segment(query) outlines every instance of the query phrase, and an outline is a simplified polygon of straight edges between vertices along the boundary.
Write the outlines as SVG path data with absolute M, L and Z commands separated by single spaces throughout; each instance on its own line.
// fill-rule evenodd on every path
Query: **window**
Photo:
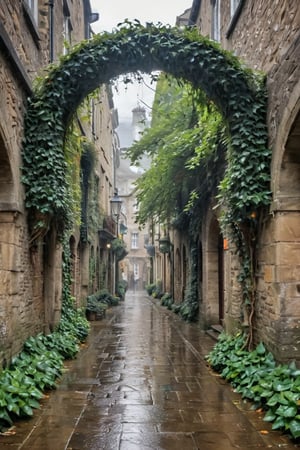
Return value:
M 131 248 L 134 249 L 138 249 L 138 234 L 137 232 L 133 232 L 131 235 Z
M 65 56 L 68 52 L 71 44 L 71 36 L 73 28 L 71 23 L 69 7 L 66 1 L 64 1 L 63 8 L 63 15 L 64 13 L 63 22 L 63 30 L 64 44 L 63 53 Z
M 139 210 L 137 199 L 134 199 L 133 202 L 133 206 L 132 206 L 134 214 L 135 212 L 136 214 Z
M 38 0 L 25 0 L 25 2 L 27 6 L 28 7 L 32 17 L 37 25 L 38 21 Z
M 213 39 L 218 42 L 220 42 L 220 0 L 214 0 L 212 4 L 212 39 Z
M 30 32 L 36 45 L 39 50 L 40 48 L 40 39 L 38 27 L 39 18 L 38 1 L 39 0 L 23 0 L 22 4 L 23 8 L 24 17 Z
M 71 35 L 72 29 L 71 22 L 69 17 L 64 16 L 63 32 L 64 38 L 64 43 L 63 54 L 65 55 L 68 53 L 70 45 L 71 45 Z
M 240 0 L 230 0 L 230 10 L 231 18 L 233 17 L 235 12 L 237 9 L 240 2 Z
M 245 5 L 245 0 L 230 0 L 230 15 L 231 17 L 228 29 L 226 33 L 226 38 L 229 39 L 234 30 L 243 9 L 244 3 Z

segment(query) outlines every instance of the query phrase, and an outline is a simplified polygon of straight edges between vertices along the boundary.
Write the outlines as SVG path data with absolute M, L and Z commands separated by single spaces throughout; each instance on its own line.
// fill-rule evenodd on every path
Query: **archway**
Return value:
M 283 142 L 278 157 L 278 171 L 276 175 L 276 181 L 274 199 L 272 206 L 272 225 L 273 233 L 270 233 L 269 247 L 273 246 L 273 251 L 265 262 L 265 274 L 264 281 L 268 289 L 274 292 L 272 306 L 273 321 L 272 325 L 275 332 L 271 349 L 278 359 L 284 361 L 292 356 L 298 359 L 296 343 L 299 338 L 299 324 L 300 315 L 298 303 L 299 303 L 300 231 L 300 155 L 299 151 L 300 137 L 300 98 L 298 97 L 296 104 L 287 124 L 280 138 Z M 264 310 L 260 307 L 260 320 L 264 321 Z M 284 346 L 279 344 L 284 341 Z
M 207 97 L 217 105 L 227 122 L 231 139 L 229 164 L 223 185 L 224 195 L 230 220 L 248 218 L 253 209 L 269 203 L 269 173 L 270 153 L 266 147 L 267 135 L 265 116 L 265 98 L 263 84 L 248 70 L 244 70 L 236 58 L 222 50 L 214 43 L 199 35 L 195 29 L 182 29 L 168 27 L 142 26 L 138 23 L 132 24 L 128 23 L 116 32 L 97 35 L 91 40 L 81 44 L 65 57 L 60 64 L 50 72 L 29 103 L 25 124 L 25 139 L 23 155 L 23 181 L 26 187 L 26 205 L 34 213 L 38 212 L 46 216 L 45 221 L 48 227 L 49 218 L 54 216 L 62 228 L 68 220 L 68 188 L 65 178 L 66 163 L 63 152 L 64 135 L 69 120 L 83 99 L 100 85 L 107 82 L 123 73 L 141 71 L 161 70 L 189 82 L 196 88 L 200 88 L 206 93 Z M 36 223 L 42 224 L 41 217 L 37 217 Z
M 201 307 L 201 312 L 203 312 L 203 316 L 202 320 L 206 320 L 205 326 L 216 325 L 221 324 L 224 317 L 224 278 L 223 249 L 220 245 L 220 242 L 222 242 L 219 224 L 216 217 L 209 212 L 206 218 L 203 230 L 202 243 L 203 241 L 203 265 L 206 269 L 203 273 L 203 297 Z

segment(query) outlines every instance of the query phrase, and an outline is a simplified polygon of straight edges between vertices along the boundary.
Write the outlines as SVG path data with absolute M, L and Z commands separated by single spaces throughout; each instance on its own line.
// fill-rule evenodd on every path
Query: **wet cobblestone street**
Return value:
M 45 450 L 139 450 L 151 449 L 180 450 L 215 450 L 284 448 L 288 450 L 297 447 L 279 432 L 271 431 L 271 425 L 262 421 L 263 414 L 251 410 L 251 404 L 242 400 L 218 375 L 210 371 L 205 362 L 204 357 L 214 345 L 214 341 L 200 330 L 196 324 L 187 324 L 154 301 L 149 300 L 144 293 L 128 292 L 125 301 L 118 307 L 111 309 L 104 320 L 93 323 L 89 339 L 76 359 L 66 364 L 67 370 L 56 391 L 50 393 L 33 419 L 16 424 L 12 435 L 0 437 L 0 449 Z

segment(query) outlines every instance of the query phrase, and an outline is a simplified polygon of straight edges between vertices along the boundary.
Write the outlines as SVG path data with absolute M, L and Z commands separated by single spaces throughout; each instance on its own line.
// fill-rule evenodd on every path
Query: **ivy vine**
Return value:
M 224 211 L 224 223 L 239 222 L 250 216 L 253 210 L 269 203 L 270 195 L 268 190 L 270 153 L 267 147 L 267 135 L 265 115 L 265 93 L 262 80 L 241 65 L 237 58 L 222 50 L 218 45 L 199 35 L 196 29 L 181 29 L 149 24 L 145 27 L 137 21 L 133 23 L 126 22 L 115 32 L 96 35 L 93 39 L 81 43 L 62 59 L 57 66 L 52 66 L 29 101 L 25 121 L 25 133 L 23 149 L 23 180 L 26 190 L 26 206 L 31 212 L 36 223 L 39 219 L 39 213 L 55 218 L 63 228 L 66 224 L 68 215 L 68 184 L 66 180 L 66 156 L 64 152 L 64 139 L 66 127 L 75 111 L 85 97 L 100 85 L 108 82 L 122 73 L 141 71 L 148 72 L 159 69 L 177 78 L 187 80 L 196 88 L 201 88 L 217 106 L 227 121 L 231 137 L 231 144 L 228 156 L 228 168 L 221 186 L 220 202 Z
M 131 23 L 127 21 L 112 33 L 105 32 L 79 44 L 55 66 L 51 66 L 48 73 L 36 89 L 33 96 L 29 101 L 25 121 L 25 132 L 23 150 L 23 180 L 26 190 L 26 206 L 29 210 L 33 228 L 47 228 L 54 217 L 59 229 L 67 228 L 69 220 L 69 188 L 64 141 L 66 128 L 75 112 L 85 97 L 103 84 L 108 83 L 122 73 L 147 72 L 161 70 L 180 80 L 188 81 L 196 90 L 202 90 L 223 116 L 230 138 L 228 143 L 226 171 L 220 183 L 218 199 L 223 230 L 231 229 L 231 235 L 236 244 L 240 238 L 244 241 L 242 247 L 247 249 L 247 270 L 252 274 L 251 260 L 256 242 L 249 235 L 256 233 L 260 210 L 270 203 L 270 163 L 271 153 L 267 146 L 266 107 L 266 95 L 263 77 L 245 68 L 238 58 L 221 49 L 219 45 L 200 35 L 195 28 L 182 29 L 150 24 L 143 26 L 137 21 Z M 250 303 L 255 301 L 251 296 Z

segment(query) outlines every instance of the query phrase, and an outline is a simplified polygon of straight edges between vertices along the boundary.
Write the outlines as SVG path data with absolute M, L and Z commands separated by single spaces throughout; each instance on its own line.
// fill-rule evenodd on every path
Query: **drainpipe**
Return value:
M 54 0 L 50 0 L 48 1 L 49 9 L 49 43 L 50 49 L 49 47 L 50 59 L 50 63 L 52 63 L 54 59 L 54 25 L 53 16 L 54 4 Z

